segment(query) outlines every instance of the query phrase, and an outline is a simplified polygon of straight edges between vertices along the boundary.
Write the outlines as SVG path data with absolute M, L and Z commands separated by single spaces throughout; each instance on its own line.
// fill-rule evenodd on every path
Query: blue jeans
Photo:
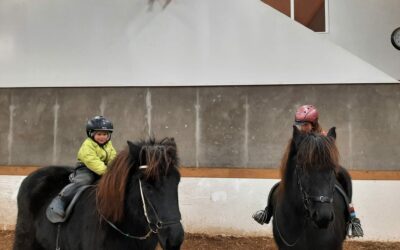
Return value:
M 70 174 L 69 178 L 71 183 L 64 187 L 59 194 L 63 201 L 67 203 L 68 204 L 72 199 L 80 187 L 85 185 L 89 185 L 93 183 L 98 179 L 101 177 L 95 173 L 82 164 L 80 164 L 75 170 L 74 172 Z

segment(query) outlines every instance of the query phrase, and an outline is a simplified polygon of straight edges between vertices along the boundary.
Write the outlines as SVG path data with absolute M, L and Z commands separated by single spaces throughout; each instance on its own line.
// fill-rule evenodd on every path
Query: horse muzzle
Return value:
M 319 228 L 324 229 L 328 227 L 330 223 L 334 220 L 334 214 L 332 206 L 321 206 L 320 209 L 318 209 L 314 210 L 311 214 L 311 218 L 315 225 Z
M 179 250 L 184 240 L 184 232 L 182 224 L 178 222 L 165 227 L 164 227 L 158 231 L 158 234 L 159 242 L 164 250 Z

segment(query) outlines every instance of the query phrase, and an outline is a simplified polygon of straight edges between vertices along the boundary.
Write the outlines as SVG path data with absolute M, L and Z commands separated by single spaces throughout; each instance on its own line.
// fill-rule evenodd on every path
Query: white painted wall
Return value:
M 155 0 L 153 5 L 149 6 L 147 0 L 123 0 L 111 3 L 107 0 L 59 0 L 24 1 L 4 0 L 0 2 L 0 87 L 93 86 L 146 86 L 201 85 L 235 85 L 329 83 L 388 83 L 397 81 L 381 71 L 268 6 L 258 0 L 173 0 L 166 8 L 162 8 L 163 0 Z
M 329 33 L 321 33 L 321 36 L 348 50 L 348 51 L 390 75 L 396 79 L 400 80 L 400 51 L 394 48 L 391 43 L 390 37 L 394 29 L 400 27 L 400 0 L 329 0 Z
M 19 187 L 25 176 L 12 176 L 0 175 L 0 230 L 4 230 L 13 229 L 16 222 L 17 212 L 17 203 L 16 203 Z
M 253 212 L 264 208 L 269 190 L 277 180 L 261 179 L 238 179 L 216 178 L 182 178 L 179 190 L 180 205 L 185 232 L 195 233 L 218 234 L 242 236 L 259 236 L 272 235 L 272 225 L 259 226 L 251 217 Z M 397 211 L 400 204 L 400 181 L 358 181 L 353 181 L 353 202 L 356 208 L 357 215 L 361 220 L 365 235 L 361 240 L 400 241 L 400 215 Z M 16 220 L 16 198 L 19 186 L 24 176 L 0 176 L 0 224 L 4 228 L 13 228 Z

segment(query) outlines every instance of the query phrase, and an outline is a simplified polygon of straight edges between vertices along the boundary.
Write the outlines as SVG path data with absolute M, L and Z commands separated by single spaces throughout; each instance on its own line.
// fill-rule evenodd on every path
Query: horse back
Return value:
M 43 249 L 36 239 L 36 231 L 35 222 L 41 211 L 44 211 L 43 207 L 48 204 L 53 197 L 66 185 L 69 183 L 68 175 L 73 171 L 73 167 L 62 167 L 50 166 L 38 169 L 26 177 L 21 184 L 19 190 L 17 198 L 18 213 L 15 233 L 14 250 Z
M 50 166 L 41 168 L 31 174 L 25 178 L 21 184 L 18 194 L 17 200 L 18 204 L 18 209 L 27 209 L 35 215 L 41 207 L 48 201 L 54 197 L 63 187 L 69 183 L 68 175 L 73 172 L 73 168 L 69 167 L 62 167 Z

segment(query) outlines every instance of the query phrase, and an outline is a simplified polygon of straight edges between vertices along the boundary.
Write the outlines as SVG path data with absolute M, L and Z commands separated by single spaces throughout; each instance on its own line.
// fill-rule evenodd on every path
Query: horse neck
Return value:
M 139 183 L 138 179 L 135 178 L 129 186 L 126 191 L 126 195 L 124 205 L 124 219 L 120 222 L 121 226 L 128 228 L 132 230 L 133 225 L 143 225 L 141 226 L 136 226 L 135 229 L 136 233 L 144 232 L 144 230 L 148 230 L 148 226 L 144 212 L 142 199 L 140 194 Z
M 278 209 L 285 213 L 285 216 L 289 219 L 295 217 L 303 216 L 304 210 L 304 206 L 302 198 L 302 194 L 299 188 L 298 183 L 298 179 L 295 168 L 296 168 L 296 164 L 295 155 L 289 159 L 287 166 L 286 172 L 284 177 L 285 179 L 285 186 L 283 191 L 280 196 L 280 200 L 279 205 L 282 209 Z M 298 220 L 293 220 L 296 221 Z
M 286 167 L 286 171 L 283 178 L 285 179 L 285 183 L 284 196 L 285 196 L 291 201 L 296 201 L 300 200 L 297 198 L 301 197 L 301 193 L 298 186 L 298 180 L 296 172 L 296 156 L 292 155 L 289 159 Z M 297 199 L 292 199 L 295 198 Z
M 302 195 L 297 185 L 297 178 L 294 167 L 296 166 L 289 160 L 284 178 L 285 178 L 284 188 L 277 198 L 277 202 L 274 209 L 274 231 L 281 235 L 285 235 L 279 237 L 284 237 L 290 244 L 297 241 L 301 235 L 304 227 L 305 226 L 303 218 L 304 218 L 304 207 L 302 203 Z

